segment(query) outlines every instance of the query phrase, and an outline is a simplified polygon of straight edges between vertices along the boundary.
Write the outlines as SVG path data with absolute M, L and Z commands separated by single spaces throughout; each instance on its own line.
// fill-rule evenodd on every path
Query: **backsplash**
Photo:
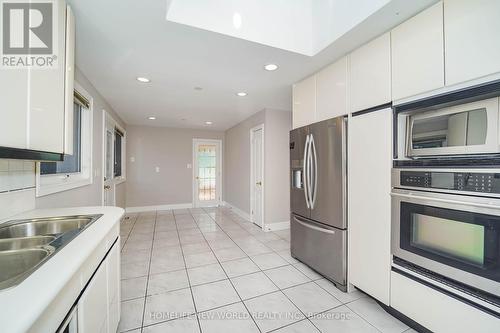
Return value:
M 16 160 L 12 160 L 0 159 L 0 193 L 15 191 L 26 189 L 35 188 L 35 162 L 31 161 Z
M 0 159 L 0 223 L 3 219 L 7 219 L 12 216 L 35 208 L 35 162 L 31 161 Z

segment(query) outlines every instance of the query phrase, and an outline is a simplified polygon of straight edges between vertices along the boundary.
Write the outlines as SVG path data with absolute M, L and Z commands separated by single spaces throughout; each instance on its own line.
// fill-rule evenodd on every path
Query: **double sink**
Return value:
M 14 286 L 20 283 L 31 274 L 59 250 L 67 244 L 86 228 L 101 217 L 103 215 L 83 215 L 81 216 L 72 216 L 41 218 L 37 219 L 11 221 L 0 224 L 0 290 Z

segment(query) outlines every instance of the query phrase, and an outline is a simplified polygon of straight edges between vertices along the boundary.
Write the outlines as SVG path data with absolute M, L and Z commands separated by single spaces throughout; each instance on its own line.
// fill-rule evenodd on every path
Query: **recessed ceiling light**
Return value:
M 269 71 L 273 71 L 277 70 L 279 66 L 275 64 L 266 64 L 264 67 L 265 70 Z
M 239 92 L 238 91 L 237 96 L 242 97 L 248 96 L 247 95 L 247 93 L 245 92 Z
M 206 121 L 205 124 L 207 125 L 211 125 L 214 123 L 211 121 Z
M 236 12 L 233 15 L 233 25 L 235 29 L 240 29 L 242 25 L 242 18 L 240 13 Z
M 138 79 L 136 80 L 142 83 L 149 83 L 150 81 L 151 80 L 145 77 L 139 77 L 135 78 Z
M 156 120 L 156 117 L 155 116 L 151 116 L 147 118 L 150 120 Z

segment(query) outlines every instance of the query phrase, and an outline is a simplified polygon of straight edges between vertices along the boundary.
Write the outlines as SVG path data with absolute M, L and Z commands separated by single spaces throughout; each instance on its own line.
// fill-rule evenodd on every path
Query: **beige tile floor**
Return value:
M 213 333 L 234 332 L 238 333 L 257 332 L 371 332 L 398 333 L 411 331 L 407 326 L 385 312 L 375 301 L 358 291 L 348 294 L 339 291 L 333 284 L 290 256 L 289 231 L 264 232 L 258 227 L 235 214 L 228 208 L 206 208 L 128 214 L 121 224 L 122 248 L 122 284 L 121 288 L 122 308 L 119 332 L 194 332 Z

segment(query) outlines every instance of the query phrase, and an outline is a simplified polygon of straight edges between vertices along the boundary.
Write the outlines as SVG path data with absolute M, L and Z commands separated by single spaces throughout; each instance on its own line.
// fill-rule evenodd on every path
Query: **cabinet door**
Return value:
M 78 332 L 89 333 L 100 332 L 107 318 L 107 301 L 106 297 L 107 293 L 107 273 L 106 264 L 102 263 L 90 281 L 78 302 Z
M 500 72 L 500 45 L 498 41 L 500 28 L 500 1 L 496 0 L 444 0 L 444 24 L 446 68 L 446 84 L 450 85 L 482 77 L 491 74 Z
M 392 47 L 392 85 L 393 101 L 406 97 L 433 90 L 444 86 L 444 69 L 443 4 L 440 2 L 396 27 L 391 33 Z
M 107 256 L 106 262 L 107 272 L 107 288 L 108 294 L 107 298 L 108 314 L 108 332 L 116 332 L 120 318 L 120 250 L 119 252 L 120 244 L 120 240 L 119 238 L 113 247 L 109 252 Z
M 347 106 L 347 57 L 344 57 L 332 64 L 316 74 L 316 121 L 326 120 L 334 117 L 344 115 L 348 113 Z
M 65 46 L 65 59 L 66 57 L 65 66 L 64 105 L 64 153 L 71 155 L 73 154 L 73 136 L 74 94 L 74 81 L 75 37 L 75 18 L 70 6 L 67 6 L 66 13 L 66 23 Z
M 390 192 L 391 188 L 391 168 L 392 164 L 391 143 L 392 109 L 386 109 L 352 117 L 349 121 L 349 137 L 350 145 L 348 169 L 349 179 L 349 197 L 348 201 L 349 211 L 349 278 L 351 283 L 385 304 L 389 305 L 389 295 L 391 260 L 390 246 L 391 208 Z
M 296 83 L 293 87 L 293 107 L 292 120 L 294 129 L 300 127 L 311 124 L 311 123 L 315 122 L 316 116 L 316 76 L 314 75 Z
M 65 1 L 56 1 L 57 7 L 57 48 L 58 50 L 57 67 L 49 69 L 41 69 L 31 68 L 29 71 L 29 119 L 28 130 L 29 134 L 28 149 L 43 151 L 58 153 L 63 153 L 64 129 L 64 87 L 65 65 L 65 51 L 66 5 Z
M 442 293 L 439 289 L 432 288 L 392 271 L 391 276 L 391 307 L 417 322 L 433 332 L 461 333 L 480 332 L 500 332 L 500 319 L 466 303 Z
M 27 126 L 28 92 L 28 69 L 6 69 L 0 71 L 0 111 L 2 118 L 0 122 L 0 146 L 5 147 L 9 147 L 23 149 L 27 149 Z
M 350 54 L 350 96 L 351 112 L 362 110 L 387 103 L 391 101 L 391 67 L 390 34 L 387 33 L 374 40 L 356 50 Z

